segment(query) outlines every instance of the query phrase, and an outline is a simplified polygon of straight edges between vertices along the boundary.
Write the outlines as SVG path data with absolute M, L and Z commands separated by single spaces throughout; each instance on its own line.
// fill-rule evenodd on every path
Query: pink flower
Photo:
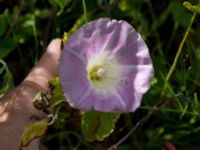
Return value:
M 90 22 L 83 26 L 70 36 L 68 40 L 65 42 L 60 61 L 59 70 L 59 75 L 65 96 L 71 107 L 86 111 L 95 110 L 105 112 L 134 112 L 140 105 L 143 94 L 146 93 L 150 86 L 150 81 L 153 75 L 153 67 L 148 48 L 138 32 L 129 24 L 124 21 L 111 20 L 107 18 L 103 18 Z

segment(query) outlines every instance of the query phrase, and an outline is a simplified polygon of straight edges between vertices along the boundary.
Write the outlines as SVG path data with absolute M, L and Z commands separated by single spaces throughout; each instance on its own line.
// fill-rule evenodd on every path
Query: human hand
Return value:
M 57 74 L 58 64 L 58 60 L 60 56 L 61 48 L 61 39 L 54 39 L 49 45 L 46 51 L 38 63 L 31 71 L 22 83 L 17 87 L 11 90 L 7 93 L 0 96 L 0 150 L 18 150 L 20 146 L 23 132 L 26 125 L 30 121 L 30 117 L 34 115 L 40 115 L 41 113 L 36 110 L 33 106 L 32 101 L 33 98 L 39 91 L 46 92 L 49 90 L 48 85 L 48 81 Z M 39 150 L 39 144 L 38 140 L 34 140 L 30 145 L 22 150 Z

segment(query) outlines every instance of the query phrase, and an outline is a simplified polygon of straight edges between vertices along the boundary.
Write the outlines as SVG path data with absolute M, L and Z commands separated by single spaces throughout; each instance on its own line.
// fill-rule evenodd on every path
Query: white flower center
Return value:
M 104 93 L 110 92 L 111 90 L 115 88 L 115 87 L 118 83 L 120 78 L 120 74 L 122 73 L 122 68 L 118 63 L 115 57 L 107 51 L 101 51 L 101 52 L 92 56 L 89 60 L 87 64 L 87 67 L 88 77 L 91 83 L 92 87 L 96 90 L 101 92 Z

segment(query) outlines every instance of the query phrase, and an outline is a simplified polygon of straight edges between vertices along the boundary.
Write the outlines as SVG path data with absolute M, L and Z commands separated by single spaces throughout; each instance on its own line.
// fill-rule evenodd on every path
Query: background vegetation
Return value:
M 200 92 L 200 33 L 199 16 L 196 17 L 183 48 L 174 71 L 167 85 L 165 81 L 178 49 L 193 14 L 182 6 L 182 0 L 102 0 L 85 0 L 85 3 L 88 21 L 103 17 L 107 17 L 125 20 L 132 24 L 142 36 L 148 45 L 153 61 L 155 69 L 155 76 L 152 82 L 152 86 L 148 93 L 144 96 L 142 105 L 135 113 L 123 114 L 118 121 L 114 132 L 102 142 L 87 142 L 80 133 L 80 121 L 76 111 L 63 109 L 59 119 L 49 129 L 41 141 L 51 150 L 78 149 L 106 149 L 118 141 L 125 135 L 140 121 L 140 124 L 127 140 L 122 143 L 118 148 L 120 150 L 127 150 L 131 149 L 140 150 L 159 150 L 167 146 L 169 150 L 174 148 L 182 150 L 196 150 L 200 149 L 199 139 L 200 141 L 200 106 L 199 102 Z M 62 37 L 64 31 L 71 33 L 75 31 L 80 26 L 85 23 L 85 18 L 83 6 L 83 2 L 79 0 L 0 0 L 0 92 L 2 93 L 19 84 L 38 60 L 44 51 L 50 40 L 57 37 Z M 154 106 L 159 104 L 162 100 L 169 101 L 165 106 L 158 110 Z M 146 116 L 151 110 L 156 110 L 152 115 Z M 191 0 L 190 2 L 197 5 L 198 0 Z M 145 117 L 142 121 L 140 120 Z

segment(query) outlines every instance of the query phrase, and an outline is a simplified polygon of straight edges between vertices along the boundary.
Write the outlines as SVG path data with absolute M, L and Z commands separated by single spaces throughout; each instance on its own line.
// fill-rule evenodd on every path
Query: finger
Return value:
M 31 71 L 28 75 L 23 82 L 24 83 L 30 83 L 34 86 L 37 86 L 33 88 L 40 88 L 39 90 L 45 91 L 48 90 L 48 81 L 57 74 L 59 58 L 61 53 L 61 39 L 55 39 L 53 40 L 52 40 L 48 47 L 46 51 L 41 58 L 38 63 Z
M 4 95 L 5 94 L 0 94 L 0 100 Z

